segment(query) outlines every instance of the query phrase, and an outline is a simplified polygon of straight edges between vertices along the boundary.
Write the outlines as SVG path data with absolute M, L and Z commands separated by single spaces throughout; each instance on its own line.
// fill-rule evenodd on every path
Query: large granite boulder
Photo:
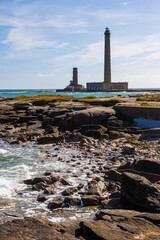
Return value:
M 132 164 L 131 168 L 137 171 L 149 172 L 150 173 L 160 174 L 160 160 L 153 160 L 149 159 L 147 160 L 141 160 L 137 161 Z
M 129 162 L 124 165 L 121 165 L 117 170 L 122 173 L 123 172 L 129 172 L 134 173 L 138 175 L 140 175 L 146 178 L 151 182 L 154 183 L 160 181 L 160 161 L 158 160 L 153 160 L 149 159 L 147 160 L 142 160 L 134 161 L 133 163 Z
M 124 173 L 122 174 L 121 193 L 121 198 L 122 202 L 127 203 L 132 209 L 132 207 L 136 207 L 142 209 L 144 209 L 150 212 L 160 212 L 160 188 L 158 184 L 153 184 L 144 177 L 131 173 Z
M 101 107 L 92 107 L 94 108 L 89 108 L 87 109 L 74 112 L 71 114 L 66 115 L 66 117 L 59 122 L 61 128 L 65 130 L 67 129 L 72 130 L 76 128 L 78 128 L 83 125 L 90 124 L 105 124 L 107 120 L 110 116 L 115 115 L 115 110 L 112 109 L 114 108 L 108 107 L 109 108 Z

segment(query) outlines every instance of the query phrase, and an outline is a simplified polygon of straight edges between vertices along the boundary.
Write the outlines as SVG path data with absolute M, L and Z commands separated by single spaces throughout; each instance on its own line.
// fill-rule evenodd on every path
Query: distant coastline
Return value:
M 142 92 L 143 94 L 157 93 L 155 92 L 159 93 L 160 92 L 160 88 L 134 88 L 132 89 L 127 90 L 129 91 L 117 92 L 118 91 L 114 92 L 63 92 L 65 91 L 60 92 L 56 92 L 56 89 L 0 89 L 0 96 L 1 98 L 6 97 L 14 97 L 22 95 L 30 96 L 45 95 L 51 95 L 49 94 L 56 95 L 70 95 L 76 97 L 83 97 L 93 95 L 97 97 L 108 97 L 115 96 L 115 97 L 119 95 L 124 96 L 140 94 L 138 93 Z

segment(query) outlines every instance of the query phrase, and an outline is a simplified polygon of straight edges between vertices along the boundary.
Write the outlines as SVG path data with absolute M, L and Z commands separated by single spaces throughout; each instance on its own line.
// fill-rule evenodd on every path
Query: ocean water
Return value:
M 40 146 L 34 143 L 30 143 L 23 145 L 11 145 L 1 140 L 0 141 L 0 216 L 12 211 L 12 216 L 15 212 L 21 214 L 24 216 L 29 216 L 41 218 L 47 218 L 52 221 L 63 221 L 83 216 L 89 217 L 93 211 L 91 210 L 85 210 L 81 208 L 75 210 L 74 208 L 63 210 L 63 213 L 55 212 L 51 212 L 47 207 L 49 201 L 54 200 L 60 197 L 65 188 L 65 186 L 56 187 L 53 195 L 49 195 L 49 199 L 44 203 L 37 202 L 38 191 L 34 191 L 22 181 L 26 179 L 44 175 L 44 171 L 50 171 L 56 175 L 65 177 L 73 186 L 77 186 L 80 182 L 86 185 L 89 179 L 86 174 L 88 170 L 85 168 L 87 161 L 81 153 L 75 149 L 69 148 L 62 146 L 57 147 L 52 145 Z M 71 160 L 74 154 L 74 165 Z M 80 161 L 80 164 L 76 164 L 76 161 Z
M 137 89 L 137 92 L 100 92 L 56 92 L 56 90 L 54 89 L 13 89 L 0 89 L 0 97 L 16 97 L 22 95 L 31 96 L 44 95 L 48 94 L 47 95 L 51 94 L 56 95 L 68 95 L 76 97 L 84 97 L 93 95 L 97 97 L 107 97 L 116 96 L 120 94 L 122 96 L 135 95 L 139 93 L 138 90 L 140 89 Z M 148 93 L 147 90 L 146 91 L 141 94 L 146 94 Z M 160 89 L 156 89 L 159 90 L 160 90 Z

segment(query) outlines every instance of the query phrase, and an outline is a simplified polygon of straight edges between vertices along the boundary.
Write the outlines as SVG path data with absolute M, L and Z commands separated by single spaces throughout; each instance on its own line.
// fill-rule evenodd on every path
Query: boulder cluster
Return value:
M 93 137 L 97 139 L 117 139 L 117 138 L 130 136 L 130 134 L 137 133 L 142 133 L 143 129 L 132 126 L 124 119 L 121 118 L 112 107 L 95 107 L 88 105 L 81 106 L 77 107 L 73 101 L 70 105 L 63 104 L 52 104 L 45 106 L 34 106 L 34 104 L 30 102 L 1 102 L 0 115 L 0 137 L 6 140 L 12 144 L 17 144 L 29 141 L 35 141 L 40 144 L 44 144 L 67 141 L 68 140 L 79 139 L 83 136 Z
M 46 171 L 43 175 L 29 179 L 24 180 L 28 191 L 35 191 L 37 194 L 36 201 L 45 204 L 49 212 L 71 208 L 77 209 L 94 208 L 97 212 L 94 219 L 83 219 L 72 222 L 53 223 L 45 219 L 41 220 L 28 217 L 7 222 L 0 225 L 0 239 L 18 240 L 23 239 L 59 239 L 102 240 L 135 239 L 156 240 L 160 240 L 160 160 L 159 156 L 160 144 L 158 138 L 159 130 L 149 130 L 138 128 L 119 116 L 117 112 L 111 107 L 99 107 L 85 106 L 81 107 L 71 106 L 60 107 L 60 105 L 53 104 L 46 106 L 35 106 L 30 103 L 20 103 L 11 102 L 1 104 L 0 117 L 0 137 L 12 144 L 20 144 L 29 141 L 35 141 L 39 144 L 65 145 L 71 149 L 74 145 L 86 158 L 74 158 L 67 162 L 71 167 L 84 168 L 87 177 L 86 183 L 80 182 L 76 185 L 69 181 L 66 175 L 63 176 L 57 172 Z M 55 197 L 55 190 L 61 189 L 59 196 Z M 145 141 L 151 138 L 156 138 L 156 141 Z M 86 161 L 86 166 L 81 165 L 81 161 Z M 64 161 L 60 157 L 59 162 Z

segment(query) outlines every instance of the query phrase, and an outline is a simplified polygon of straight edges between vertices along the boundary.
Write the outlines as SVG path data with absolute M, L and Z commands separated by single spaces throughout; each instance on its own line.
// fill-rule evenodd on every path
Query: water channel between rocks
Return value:
M 23 183 L 23 180 L 34 177 L 43 176 L 45 171 L 49 171 L 58 176 L 64 176 L 73 186 L 77 186 L 80 182 L 86 185 L 91 178 L 88 178 L 86 173 L 91 169 L 95 167 L 95 160 L 92 155 L 88 155 L 83 151 L 63 146 L 65 145 L 57 146 L 49 145 L 41 146 L 31 143 L 24 145 L 11 145 L 0 140 L 0 199 L 1 217 L 5 216 L 7 218 L 19 216 L 19 214 L 25 216 L 31 216 L 41 218 L 45 217 L 52 221 L 56 221 L 56 222 L 69 219 L 74 219 L 80 217 L 89 217 L 97 210 L 90 208 L 83 208 L 81 207 L 77 208 L 59 209 L 52 212 L 47 207 L 47 202 L 60 197 L 62 192 L 66 187 L 63 186 L 56 188 L 53 195 L 49 195 L 49 199 L 44 203 L 37 202 L 37 195 L 40 194 L 36 191 L 32 191 L 28 186 Z M 94 151 L 96 149 L 90 149 Z

